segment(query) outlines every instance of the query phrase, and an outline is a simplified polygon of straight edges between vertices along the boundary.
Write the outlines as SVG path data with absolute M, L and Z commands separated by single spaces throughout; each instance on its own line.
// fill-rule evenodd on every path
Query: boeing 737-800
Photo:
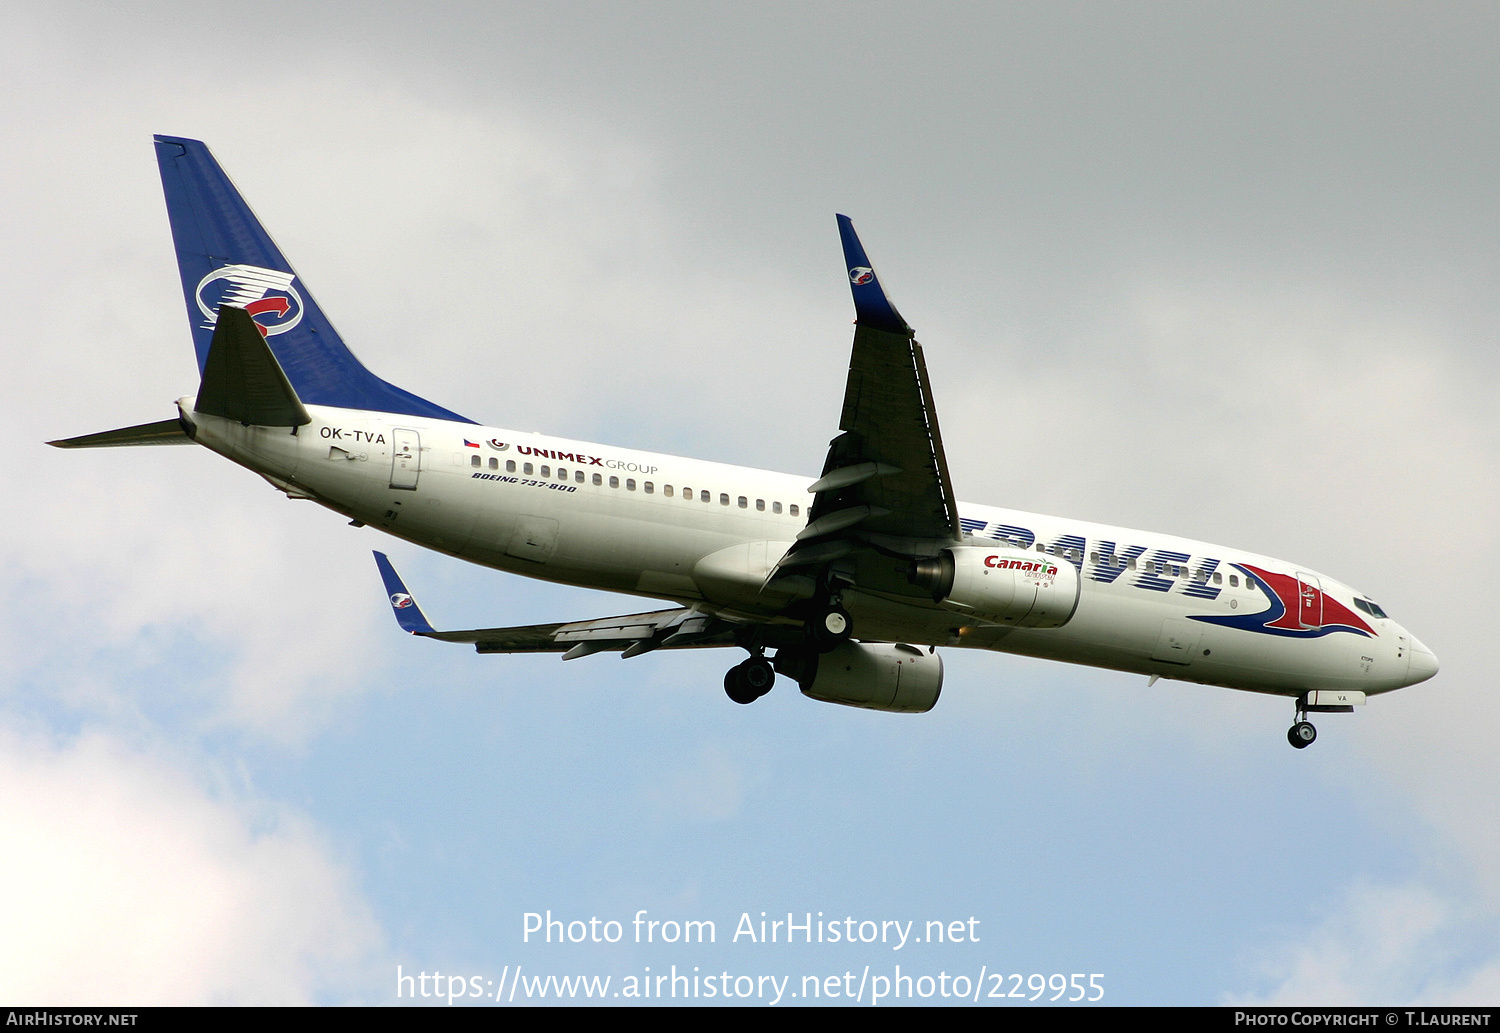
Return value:
M 885 711 L 926 712 L 938 701 L 944 676 L 937 646 L 995 650 L 1292 698 L 1297 710 L 1288 740 L 1299 749 L 1315 740 L 1309 712 L 1348 712 L 1371 696 L 1424 681 L 1439 669 L 1435 656 L 1366 594 L 1300 565 L 1183 538 L 962 503 L 954 495 L 921 346 L 888 297 L 848 218 L 837 217 L 857 319 L 839 430 L 815 479 L 481 425 L 375 377 L 353 356 L 203 143 L 192 139 L 154 138 L 201 380 L 196 394 L 178 399 L 175 419 L 51 443 L 63 447 L 197 443 L 261 475 L 279 490 L 421 546 L 511 573 L 668 601 L 668 609 L 568 623 L 455 631 L 434 630 L 383 553 L 374 554 L 399 627 L 421 637 L 472 644 L 483 653 L 558 652 L 564 660 L 609 650 L 630 658 L 658 649 L 733 647 L 750 654 L 725 675 L 725 691 L 735 703 L 752 703 L 786 675 L 813 699 Z

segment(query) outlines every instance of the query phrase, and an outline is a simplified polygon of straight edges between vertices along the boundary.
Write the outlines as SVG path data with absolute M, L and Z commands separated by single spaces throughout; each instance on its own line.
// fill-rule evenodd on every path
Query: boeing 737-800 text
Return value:
M 356 360 L 202 142 L 157 136 L 155 144 L 202 381 L 196 395 L 178 399 L 175 419 L 51 443 L 64 447 L 196 443 L 252 470 L 292 498 L 311 499 L 351 520 L 459 558 L 517 574 L 670 601 L 669 609 L 570 623 L 454 631 L 433 630 L 384 554 L 374 554 L 398 623 L 416 636 L 474 644 L 480 653 L 557 652 L 566 660 L 605 650 L 631 658 L 658 649 L 737 647 L 750 654 L 724 677 L 730 699 L 750 704 L 785 674 L 817 700 L 887 711 L 924 712 L 936 705 L 944 676 L 936 646 L 988 649 L 1288 697 L 1297 703 L 1289 740 L 1300 749 L 1315 739 L 1307 713 L 1349 711 L 1371 696 L 1428 679 L 1439 668 L 1435 656 L 1364 593 L 1298 565 L 1188 539 L 962 503 L 953 492 L 921 346 L 888 298 L 848 218 L 837 217 L 857 318 L 843 410 L 820 477 L 800 477 L 480 425 L 375 377 Z

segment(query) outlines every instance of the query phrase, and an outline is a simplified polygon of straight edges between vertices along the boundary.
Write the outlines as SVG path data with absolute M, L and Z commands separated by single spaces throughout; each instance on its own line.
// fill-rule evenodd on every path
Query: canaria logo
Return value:
M 218 308 L 225 305 L 245 309 L 256 322 L 263 336 L 274 336 L 291 330 L 299 324 L 305 311 L 303 301 L 293 285 L 294 274 L 242 264 L 223 266 L 211 272 L 200 281 L 196 289 L 196 302 L 205 319 L 203 328 L 211 328 L 216 324 Z

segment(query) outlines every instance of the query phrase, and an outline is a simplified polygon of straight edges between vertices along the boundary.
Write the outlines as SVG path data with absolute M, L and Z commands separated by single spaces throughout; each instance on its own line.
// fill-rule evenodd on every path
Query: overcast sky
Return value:
M 1108 1004 L 1495 1002 L 1500 996 L 1500 714 L 1487 647 L 1497 555 L 1500 347 L 1500 10 L 1476 4 L 185 4 L 12 4 L 0 8 L 0 344 L 10 495 L 0 553 L 0 1000 L 13 1003 L 395 1002 L 396 969 L 501 981 L 503 971 L 629 977 L 669 970 L 802 975 L 1100 972 Z M 940 705 L 926 717 L 866 713 L 807 701 L 785 684 L 753 707 L 734 707 L 720 689 L 728 652 L 580 659 L 487 656 L 402 635 L 392 622 L 368 551 L 388 550 L 435 624 L 469 627 L 593 617 L 638 609 L 639 601 L 544 585 L 432 555 L 284 496 L 200 448 L 56 452 L 43 440 L 165 418 L 197 381 L 150 134 L 205 139 L 358 355 L 385 379 L 490 425 L 812 474 L 836 428 L 853 316 L 832 216 L 847 212 L 926 351 L 956 487 L 965 500 L 1187 535 L 1286 558 L 1367 590 L 1443 660 L 1437 679 L 1321 721 L 1313 749 L 1288 748 L 1289 701 L 991 654 L 954 655 Z M 732 943 L 741 914 L 885 921 L 976 920 L 979 943 L 840 946 Z M 719 942 L 702 947 L 523 943 L 524 913 L 568 918 L 714 920 Z

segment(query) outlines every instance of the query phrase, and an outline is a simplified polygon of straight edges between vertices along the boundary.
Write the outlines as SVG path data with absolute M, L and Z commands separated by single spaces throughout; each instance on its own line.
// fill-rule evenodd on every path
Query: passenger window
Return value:
M 585 482 L 585 475 L 583 470 L 575 470 L 574 476 L 575 482 L 581 484 Z
M 737 501 L 738 508 L 744 509 L 748 508 L 748 497 L 740 496 Z
M 759 512 L 764 512 L 766 508 L 765 501 L 762 499 L 756 499 L 756 510 Z
M 636 491 L 636 481 L 632 478 L 628 478 L 626 481 L 626 489 L 630 491 Z
M 1222 583 L 1222 573 L 1216 572 L 1213 575 L 1213 583 L 1217 585 Z
M 799 508 L 797 504 L 791 504 L 789 508 L 789 514 L 794 517 L 799 515 Z
M 1229 577 L 1229 586 L 1233 588 L 1239 588 L 1239 579 L 1237 575 L 1231 574 Z
M 664 496 L 669 498 L 673 497 L 673 485 L 665 485 L 663 488 L 663 492 Z
M 711 500 L 711 493 L 707 490 L 702 490 L 700 494 L 701 501 L 708 504 Z
M 782 511 L 782 504 L 778 501 L 772 503 L 772 512 L 775 514 L 780 514 Z
M 565 481 L 568 479 L 568 474 L 566 468 L 558 468 L 557 473 L 558 479 Z
M 547 465 L 542 465 L 540 468 L 540 476 L 545 477 L 551 477 L 551 468 Z
M 1099 563 L 1099 555 L 1096 551 L 1090 553 L 1090 561 L 1096 564 Z
M 609 487 L 615 489 L 619 488 L 619 477 L 611 475 L 609 479 Z
M 523 474 L 528 475 L 532 475 L 534 471 L 533 464 L 528 462 L 523 465 Z
M 643 489 L 646 494 L 654 494 L 654 486 L 653 482 L 648 481 L 644 482 Z
M 471 456 L 471 466 L 477 468 L 481 466 L 481 458 L 478 454 Z
M 499 466 L 498 458 L 490 457 L 488 465 L 491 470 L 498 470 Z
M 729 496 L 725 493 L 720 493 L 720 504 L 725 506 L 729 505 Z
M 506 460 L 506 472 L 511 473 L 516 472 L 516 462 L 513 460 Z
M 592 476 L 592 482 L 593 486 L 602 486 L 602 476 L 598 473 L 594 473 Z
M 1128 569 L 1133 570 L 1137 570 L 1137 561 L 1134 557 L 1128 560 Z

